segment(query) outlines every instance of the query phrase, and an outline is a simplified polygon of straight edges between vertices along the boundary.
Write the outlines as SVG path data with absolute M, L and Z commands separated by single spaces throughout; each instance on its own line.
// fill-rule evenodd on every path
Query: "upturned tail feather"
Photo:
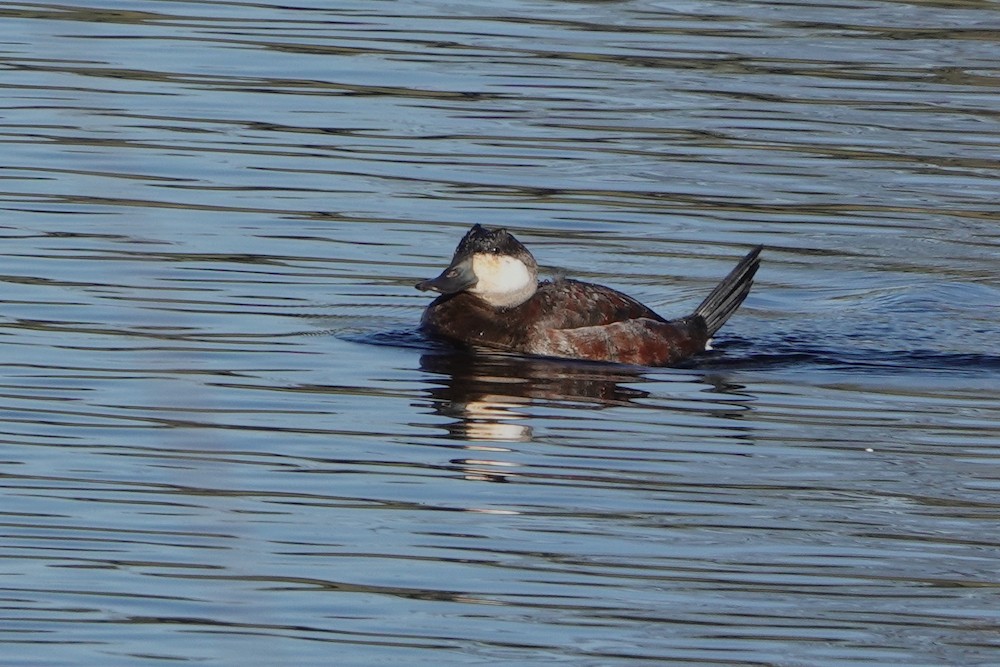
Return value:
M 700 317 L 704 320 L 709 338 L 713 337 L 743 302 L 752 287 L 754 277 L 759 267 L 759 256 L 764 246 L 759 245 L 746 255 L 734 268 L 713 290 L 697 308 L 694 312 L 694 317 Z

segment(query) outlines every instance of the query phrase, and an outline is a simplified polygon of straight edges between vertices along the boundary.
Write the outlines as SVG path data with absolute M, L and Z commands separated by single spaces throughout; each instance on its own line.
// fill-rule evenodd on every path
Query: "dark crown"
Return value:
M 532 257 L 526 248 L 504 228 L 491 229 L 475 224 L 460 242 L 456 250 L 456 256 L 465 256 L 481 253 L 511 256 L 521 258 Z

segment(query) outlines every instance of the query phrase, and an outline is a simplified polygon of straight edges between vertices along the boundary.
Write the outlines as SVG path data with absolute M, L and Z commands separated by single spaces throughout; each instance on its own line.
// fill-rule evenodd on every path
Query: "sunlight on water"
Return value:
M 998 155 L 997 7 L 980 2 L 716 3 L 700 2 L 419 4 L 137 2 L 5 3 L 0 12 L 4 96 L 0 118 L 2 361 L 0 383 L 0 643 L 5 665 L 274 664 L 650 664 L 994 664 L 1000 661 L 996 518 L 1000 457 Z M 755 290 L 706 355 L 677 369 L 650 369 L 460 352 L 422 339 L 415 328 L 429 297 L 412 286 L 444 268 L 459 238 L 473 222 L 508 226 L 533 251 L 545 273 L 608 283 L 672 317 L 687 314 L 750 246 L 766 245 Z

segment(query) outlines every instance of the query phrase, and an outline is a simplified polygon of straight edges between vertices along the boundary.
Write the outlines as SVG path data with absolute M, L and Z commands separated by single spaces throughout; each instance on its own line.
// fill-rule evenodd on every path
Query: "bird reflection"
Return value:
M 430 376 L 426 393 L 431 399 L 433 413 L 449 418 L 444 426 L 446 437 L 460 442 L 467 455 L 449 461 L 467 480 L 504 482 L 524 473 L 517 463 L 502 460 L 504 454 L 514 450 L 503 443 L 529 442 L 534 439 L 531 425 L 538 417 L 539 408 L 555 407 L 564 415 L 573 410 L 591 410 L 633 405 L 652 394 L 635 386 L 663 380 L 663 371 L 650 378 L 648 368 L 565 360 L 526 357 L 490 352 L 458 350 L 435 351 L 421 355 L 421 369 Z M 680 375 L 689 381 L 695 379 L 715 394 L 742 396 L 743 386 L 732 383 L 726 374 L 680 370 Z M 713 417 L 721 416 L 717 402 L 707 408 Z M 742 408 L 728 415 L 737 420 L 743 419 Z
M 558 403 L 560 407 L 588 409 L 626 404 L 650 394 L 624 384 L 645 382 L 640 369 L 613 365 L 525 357 L 510 355 L 450 351 L 426 354 L 421 357 L 421 370 L 441 377 L 441 384 L 429 390 L 435 412 L 453 419 L 447 426 L 449 435 L 455 438 L 470 441 L 526 442 L 532 439 L 531 427 L 519 421 L 527 418 L 522 408 L 541 403 Z
M 648 396 L 648 392 L 629 387 L 624 384 L 646 382 L 639 368 L 585 362 L 525 357 L 495 353 L 450 350 L 425 354 L 421 358 L 421 369 L 439 378 L 439 384 L 428 390 L 434 412 L 450 419 L 445 427 L 448 437 L 459 441 L 471 455 L 449 461 L 468 480 L 506 482 L 517 472 L 518 465 L 489 455 L 512 451 L 500 443 L 528 442 L 534 438 L 526 408 L 530 406 L 558 405 L 563 410 L 600 408 L 621 405 Z

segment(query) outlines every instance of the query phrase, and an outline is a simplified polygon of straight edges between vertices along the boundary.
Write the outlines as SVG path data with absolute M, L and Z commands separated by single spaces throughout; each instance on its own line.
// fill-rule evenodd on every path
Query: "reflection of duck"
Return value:
M 623 406 L 638 409 L 653 410 L 651 414 L 662 415 L 662 410 L 700 414 L 713 419 L 722 417 L 733 421 L 730 433 L 741 438 L 747 428 L 742 422 L 747 410 L 744 389 L 723 375 L 706 375 L 698 370 L 674 370 L 653 372 L 635 367 L 523 356 L 491 352 L 474 354 L 464 351 L 436 350 L 420 356 L 420 368 L 427 374 L 425 390 L 432 412 L 446 419 L 446 423 L 436 422 L 434 428 L 443 428 L 448 439 L 455 440 L 466 454 L 449 462 L 468 479 L 502 482 L 518 476 L 537 474 L 523 471 L 520 464 L 504 455 L 516 451 L 503 443 L 535 442 L 532 423 L 539 423 L 539 408 L 548 424 L 575 427 L 574 411 L 592 411 Z M 666 405 L 641 387 L 647 383 L 678 382 L 684 392 L 690 391 L 692 382 L 699 386 L 687 406 L 671 398 Z M 688 424 L 689 417 L 681 417 Z
M 523 357 L 506 354 L 473 354 L 443 351 L 423 355 L 420 360 L 421 370 L 445 377 L 445 385 L 432 391 L 433 397 L 454 404 L 465 404 L 489 395 L 502 396 L 517 404 L 543 403 L 556 400 L 562 404 L 581 404 L 588 408 L 623 405 L 648 396 L 648 392 L 624 386 L 624 383 L 644 383 L 650 381 L 637 369 L 553 359 Z
M 621 383 L 647 382 L 635 369 L 496 354 L 472 355 L 461 353 L 432 353 L 421 356 L 421 370 L 442 376 L 443 383 L 428 392 L 435 401 L 435 412 L 457 420 L 448 426 L 449 432 L 462 440 L 529 441 L 532 437 L 531 428 L 521 422 L 527 417 L 521 410 L 537 402 L 556 401 L 564 407 L 577 403 L 584 407 L 620 405 L 648 396 L 648 392 L 627 387 Z
M 454 342 L 541 356 L 582 359 L 657 366 L 675 364 L 707 349 L 711 338 L 741 304 L 750 289 L 759 264 L 760 246 L 751 251 L 690 315 L 670 322 L 630 297 L 601 285 L 566 279 L 537 282 L 537 263 L 529 251 L 504 229 L 490 230 L 475 224 L 459 244 L 449 267 L 436 278 L 418 283 L 417 289 L 438 291 L 442 294 L 429 305 L 422 318 L 423 331 Z

